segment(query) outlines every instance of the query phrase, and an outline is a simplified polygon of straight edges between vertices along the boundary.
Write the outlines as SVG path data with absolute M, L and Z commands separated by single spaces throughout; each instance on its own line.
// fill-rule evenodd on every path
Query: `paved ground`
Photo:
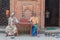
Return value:
M 40 37 L 35 37 L 37 36 L 33 37 L 28 35 L 22 35 L 18 36 L 13 39 L 10 38 L 12 37 L 5 37 L 5 34 L 4 33 L 0 33 L 0 40 L 60 40 L 60 38 L 52 37 L 47 37 L 43 35 L 40 35 Z
M 45 35 L 39 35 L 40 37 L 35 36 L 35 37 L 29 35 L 25 35 L 25 34 L 24 35 L 20 35 L 20 36 L 15 37 L 14 39 L 11 39 L 11 37 L 5 37 L 5 33 L 2 33 L 0 32 L 0 40 L 60 40 L 60 37 L 59 38 L 53 37 L 50 36 L 50 37 L 47 37 Z M 2 29 L 0 28 L 0 31 L 2 31 Z M 4 28 L 3 28 L 4 29 Z M 4 30 L 3 30 L 4 31 Z

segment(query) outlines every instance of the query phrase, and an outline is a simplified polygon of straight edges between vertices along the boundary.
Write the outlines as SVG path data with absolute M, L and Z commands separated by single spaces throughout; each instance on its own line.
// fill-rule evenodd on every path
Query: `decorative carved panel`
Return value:
M 28 6 L 24 5 L 23 6 L 23 15 L 28 19 L 31 17 L 33 9 L 33 5 L 26 5 Z
M 15 16 L 20 20 L 23 16 L 24 15 L 28 20 L 30 18 L 33 12 L 35 12 L 35 4 L 36 6 L 35 2 L 25 2 L 17 1 L 15 7 Z

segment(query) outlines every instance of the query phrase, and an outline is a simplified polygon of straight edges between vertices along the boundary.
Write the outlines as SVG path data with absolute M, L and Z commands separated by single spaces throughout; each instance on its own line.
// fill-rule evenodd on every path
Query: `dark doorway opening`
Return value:
M 49 27 L 56 27 L 54 26 L 58 27 L 59 23 L 59 0 L 45 0 L 45 26 L 47 27 L 51 26 Z
M 6 15 L 6 10 L 10 10 L 10 0 L 0 0 L 0 26 L 6 26 L 8 23 L 8 17 Z

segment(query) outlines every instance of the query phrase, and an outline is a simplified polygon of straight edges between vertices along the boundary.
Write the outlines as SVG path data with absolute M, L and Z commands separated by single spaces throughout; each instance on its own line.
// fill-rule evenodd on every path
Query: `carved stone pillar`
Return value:
M 10 0 L 10 14 L 13 10 L 14 12 L 14 1 L 16 0 Z
M 41 15 L 40 19 L 41 17 L 41 29 L 44 29 L 45 24 L 44 26 L 45 22 L 45 0 L 40 0 L 41 5 L 40 3 L 41 10 L 40 10 L 41 12 L 40 17 Z
M 41 28 L 41 21 L 40 18 L 41 20 L 40 16 L 41 18 L 40 14 L 41 14 L 40 11 L 41 13 L 40 7 L 41 9 L 40 4 L 40 0 L 37 0 L 36 3 L 36 15 L 39 19 L 39 23 L 38 24 L 39 28 Z
M 45 22 L 45 0 L 37 0 L 36 5 L 36 15 L 38 16 L 39 20 L 39 24 L 38 24 L 42 30 L 43 28 L 44 30 L 45 24 L 44 26 Z

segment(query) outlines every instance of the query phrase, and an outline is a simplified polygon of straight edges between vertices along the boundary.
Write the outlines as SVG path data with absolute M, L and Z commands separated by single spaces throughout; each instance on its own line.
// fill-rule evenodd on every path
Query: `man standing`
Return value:
M 30 19 L 30 22 L 33 24 L 32 29 L 32 36 L 36 35 L 37 34 L 38 26 L 39 19 L 38 18 L 35 13 Z

